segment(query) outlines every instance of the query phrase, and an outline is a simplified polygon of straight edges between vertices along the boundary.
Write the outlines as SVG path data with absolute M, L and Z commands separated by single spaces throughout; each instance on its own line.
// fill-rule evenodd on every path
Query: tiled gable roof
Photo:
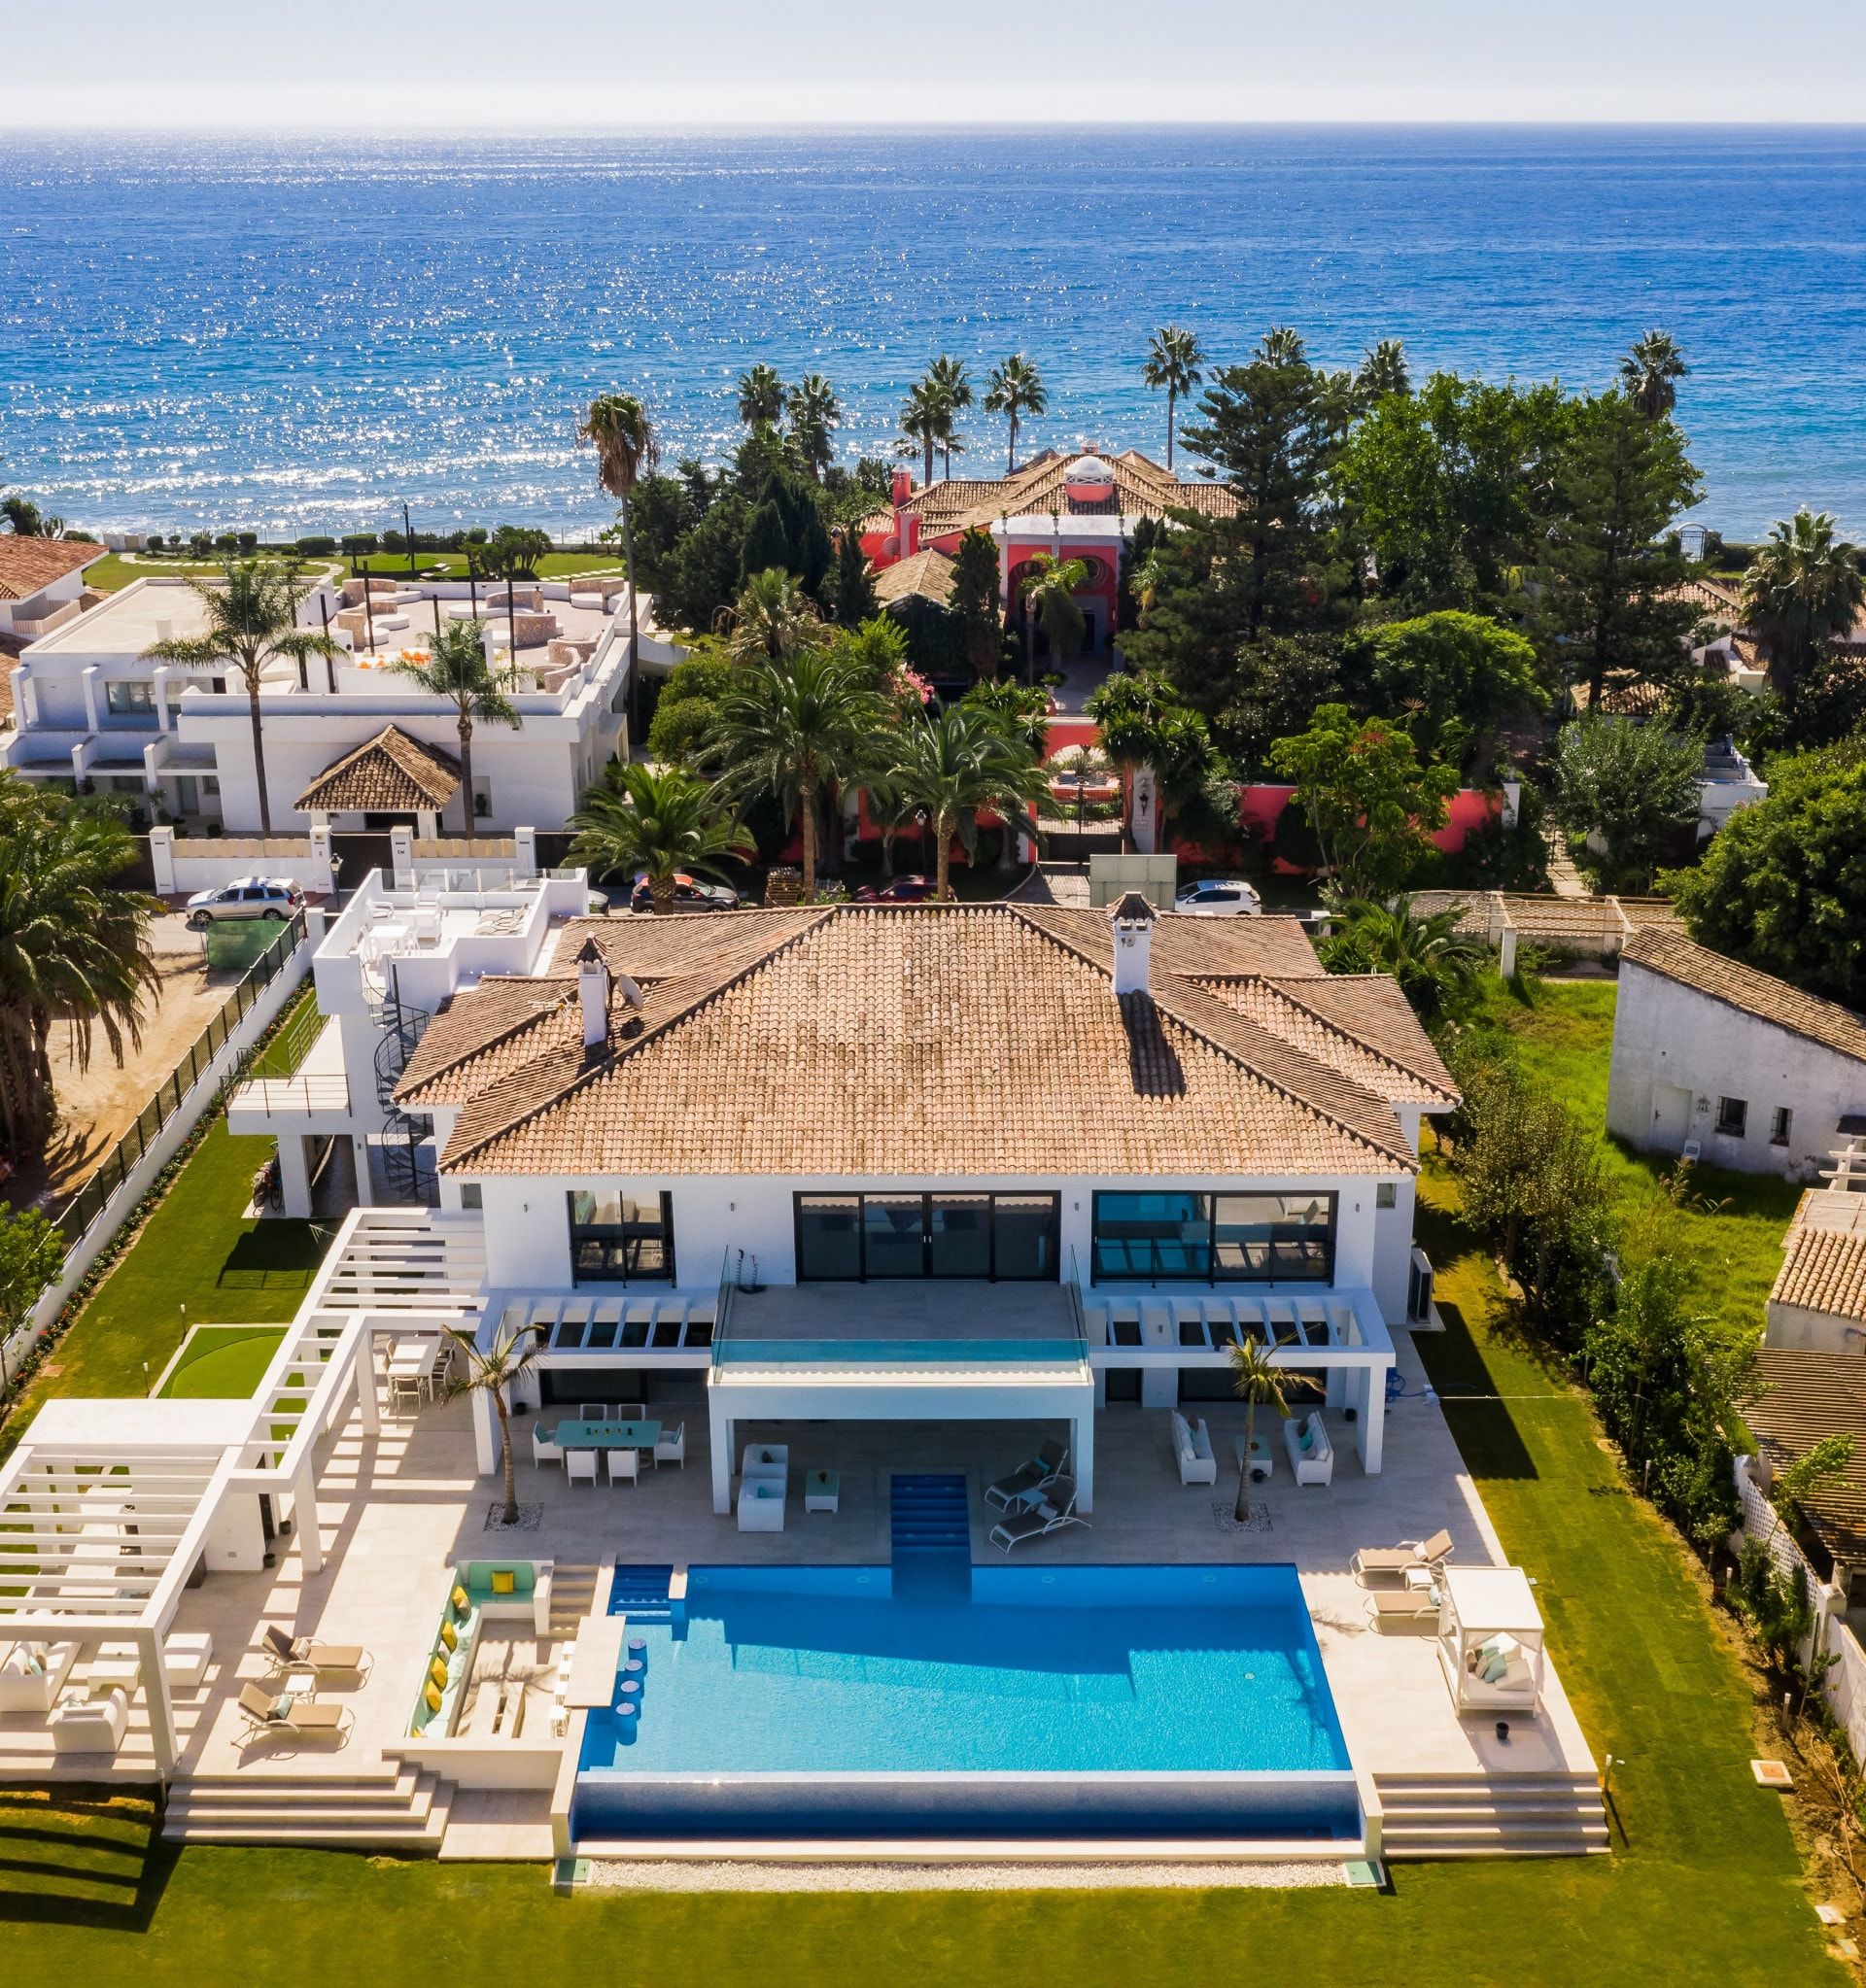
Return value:
M 1388 1101 L 1442 1108 L 1456 1102 L 1457 1088 L 1396 982 L 1384 976 L 1322 977 L 1288 983 L 1265 978 L 1199 981 L 1211 994 Z
M 915 492 L 901 508 L 921 517 L 923 535 L 942 535 L 964 529 L 986 528 L 1001 519 L 1071 512 L 1065 487 L 1069 465 L 1095 451 L 1046 452 L 1004 479 L 943 479 Z M 1115 470 L 1115 500 L 1108 508 L 1108 515 L 1163 517 L 1169 509 L 1191 509 L 1209 515 L 1232 515 L 1236 509 L 1235 496 L 1224 485 L 1210 480 L 1184 481 L 1138 452 L 1130 450 L 1115 457 L 1098 457 Z
M 1866 1320 L 1866 1231 L 1796 1225 L 1784 1237 L 1784 1261 L 1770 1294 L 1770 1302 L 1798 1307 L 1839 1318 Z
M 419 741 L 392 723 L 363 744 L 332 763 L 312 780 L 295 803 L 297 809 L 335 812 L 441 809 L 459 791 L 460 764 L 454 756 Z
M 1172 968 L 1179 947 L 1237 971 L 1269 953 L 1313 970 L 1313 955 L 1295 921 L 1230 921 L 1253 931 L 1163 938 L 1168 929 L 1211 921 L 1159 920 L 1152 995 L 1112 996 L 1105 917 L 1090 912 L 1081 933 L 1047 929 L 1051 912 L 994 905 L 906 908 L 853 908 L 572 921 L 559 938 L 554 976 L 530 985 L 494 979 L 457 995 L 430 1027 L 400 1088 L 409 1104 L 463 1104 L 442 1165 L 463 1173 L 824 1174 L 1394 1174 L 1415 1163 L 1388 1102 L 1416 1080 L 1313 1010 L 1301 1009 L 1302 1041 L 1275 1030 Z M 637 981 L 643 1006 L 612 998 L 607 1044 L 586 1053 L 569 960 L 592 937 L 613 970 Z
M 873 580 L 876 600 L 884 607 L 910 598 L 921 598 L 944 606 L 951 600 L 955 567 L 954 562 L 942 552 L 929 548 L 877 570 Z
M 0 600 L 26 600 L 56 580 L 104 557 L 107 548 L 90 540 L 55 539 L 8 533 L 0 536 Z
M 1626 943 L 1621 961 L 1638 965 L 1844 1055 L 1866 1062 L 1866 1020 L 1849 1010 L 1700 945 L 1673 931 L 1645 927 Z

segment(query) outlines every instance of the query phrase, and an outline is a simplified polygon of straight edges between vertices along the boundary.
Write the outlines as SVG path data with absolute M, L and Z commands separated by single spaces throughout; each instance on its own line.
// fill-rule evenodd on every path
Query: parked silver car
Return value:
M 249 877 L 190 895 L 187 907 L 187 921 L 190 928 L 201 929 L 213 923 L 248 919 L 288 920 L 304 908 L 304 893 L 290 879 Z
M 1205 878 L 1182 886 L 1176 894 L 1174 908 L 1177 913 L 1204 916 L 1252 916 L 1261 914 L 1261 898 L 1253 885 L 1240 879 Z

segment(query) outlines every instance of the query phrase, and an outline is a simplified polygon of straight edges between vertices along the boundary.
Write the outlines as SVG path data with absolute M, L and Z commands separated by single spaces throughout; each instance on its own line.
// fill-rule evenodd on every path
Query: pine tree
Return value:
M 741 576 L 748 580 L 753 574 L 775 567 L 788 572 L 792 570 L 790 541 L 781 511 L 776 501 L 768 497 L 753 510 L 744 537 L 741 557 Z
M 988 531 L 975 528 L 963 533 L 954 561 L 951 607 L 963 627 L 966 653 L 975 676 L 983 681 L 996 676 L 1002 655 L 1003 628 L 998 548 Z
M 836 567 L 830 587 L 831 600 L 837 621 L 845 627 L 855 628 L 876 614 L 878 605 L 871 568 L 862 548 L 859 531 L 852 525 L 845 527 L 839 535 Z

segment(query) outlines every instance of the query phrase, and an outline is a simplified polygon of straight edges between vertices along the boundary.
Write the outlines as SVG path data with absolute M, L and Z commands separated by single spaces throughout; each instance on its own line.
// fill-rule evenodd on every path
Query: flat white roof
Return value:
M 198 634 L 205 627 L 206 605 L 188 585 L 156 583 L 145 578 L 137 581 L 27 647 L 26 658 L 69 655 L 134 662 L 162 635 L 161 622 L 169 623 L 168 633 L 179 637 Z
M 245 1445 L 252 1435 L 257 1408 L 253 1399 L 66 1397 L 53 1397 L 41 1408 L 22 1436 L 22 1446 L 52 1452 L 114 1450 L 138 1453 L 221 1451 Z

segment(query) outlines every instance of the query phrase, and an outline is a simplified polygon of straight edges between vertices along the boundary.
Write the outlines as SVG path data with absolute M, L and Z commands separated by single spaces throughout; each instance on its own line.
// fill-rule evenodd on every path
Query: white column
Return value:
M 1369 1366 L 1364 1370 L 1362 1398 L 1358 1422 L 1358 1448 L 1366 1475 L 1380 1475 L 1382 1464 L 1385 1409 L 1385 1364 Z
M 287 1133 L 277 1137 L 277 1151 L 281 1180 L 284 1216 L 307 1219 L 311 1213 L 310 1181 L 306 1155 L 306 1142 L 302 1135 Z
M 397 825 L 391 828 L 393 882 L 396 888 L 405 889 L 413 887 L 415 880 L 413 863 L 413 832 L 404 825 Z M 424 835 L 432 835 L 427 812 L 419 815 Z
M 535 828 L 521 826 L 514 829 L 514 842 L 515 848 L 514 873 L 516 876 L 531 878 L 538 874 Z
M 374 1206 L 369 1161 L 369 1147 L 366 1139 L 360 1134 L 352 1138 L 358 1205 L 364 1207 Z M 353 1110 L 357 1107 L 353 1092 Z
M 166 734 L 172 729 L 173 715 L 169 698 L 169 685 L 174 672 L 170 665 L 158 665 L 153 674 L 153 686 L 159 732 Z
M 304 1575 L 313 1577 L 323 1570 L 324 1560 L 316 1499 L 315 1461 L 308 1455 L 299 1474 L 294 1482 L 293 1493 L 301 1568 Z
M 380 1413 L 375 1363 L 375 1333 L 366 1329 L 362 1334 L 355 1364 L 359 1420 L 363 1435 L 372 1437 L 380 1431 Z
M 1072 1421 L 1072 1463 L 1077 1491 L 1077 1509 L 1084 1514 L 1093 1511 L 1093 1480 L 1094 1416 L 1091 1404 L 1083 1414 Z
M 86 729 L 94 733 L 99 727 L 98 696 L 97 689 L 100 673 L 98 667 L 94 665 L 85 668 L 80 675 L 86 713 Z
M 135 1636 L 151 1731 L 152 1747 L 157 1774 L 165 1784 L 175 1773 L 179 1749 L 162 1660 L 162 1631 L 156 1628 L 138 1628 Z
M 498 1435 L 496 1412 L 486 1389 L 475 1389 L 472 1393 L 475 1455 L 477 1471 L 481 1476 L 490 1475 L 500 1467 L 501 1455 Z
M 734 1420 L 720 1409 L 715 1395 L 708 1404 L 713 1508 L 717 1515 L 726 1516 L 732 1512 L 731 1489 L 735 1426 Z
M 174 832 L 171 827 L 159 825 L 151 828 L 149 841 L 155 891 L 157 895 L 172 895 L 176 889 L 173 850 Z

